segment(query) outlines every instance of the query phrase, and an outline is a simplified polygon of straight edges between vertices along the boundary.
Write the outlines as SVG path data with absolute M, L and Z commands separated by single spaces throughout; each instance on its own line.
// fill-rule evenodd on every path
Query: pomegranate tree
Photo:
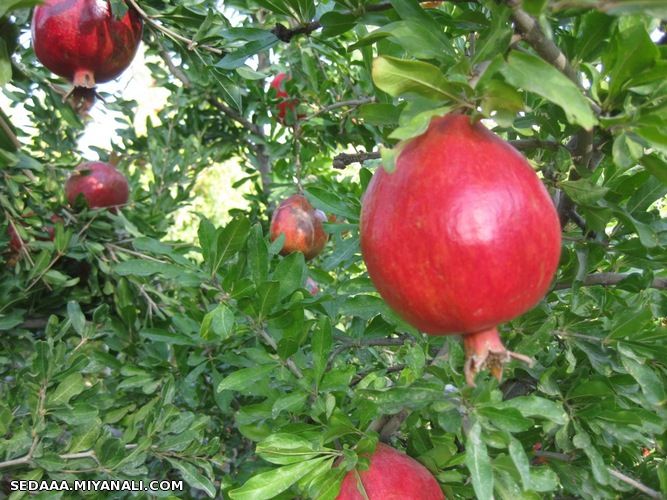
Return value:
M 270 227 L 270 235 L 272 242 L 282 234 L 286 235 L 281 254 L 286 255 L 293 252 L 302 252 L 307 260 L 314 258 L 322 251 L 328 240 L 328 235 L 324 230 L 323 224 L 326 220 L 326 215 L 321 211 L 315 209 L 303 195 L 295 194 L 284 200 L 274 212 Z
M 77 167 L 66 183 L 65 190 L 66 197 L 70 205 L 74 206 L 79 195 L 83 197 L 90 208 L 118 207 L 127 203 L 129 196 L 129 186 L 125 176 L 112 165 L 104 162 L 85 162 Z
M 386 500 L 390 499 L 411 500 L 443 500 L 445 497 L 437 481 L 424 466 L 412 458 L 386 445 L 380 443 L 371 457 L 369 469 L 362 471 L 354 470 L 347 473 L 341 485 L 337 500 Z
M 121 19 L 114 18 L 108 0 L 45 0 L 43 4 L 35 8 L 32 24 L 32 43 L 37 58 L 52 72 L 71 81 L 75 87 L 91 89 L 98 83 L 107 82 L 119 76 L 132 62 L 141 39 L 143 22 L 135 10 L 129 9 Z
M 496 326 L 518 316 L 535 306 L 547 292 L 559 262 L 561 238 L 558 216 L 547 191 L 524 157 L 510 145 L 478 123 L 461 114 L 450 114 L 433 120 L 426 133 L 410 141 L 400 153 L 393 174 L 380 168 L 374 175 L 363 200 L 361 224 L 361 249 L 371 278 L 383 299 L 408 322 L 426 333 L 434 335 L 462 334 L 466 353 L 465 375 L 468 383 L 474 386 L 474 375 L 487 365 L 495 377 L 501 378 L 503 364 L 513 357 L 530 363 L 530 358 L 505 350 Z

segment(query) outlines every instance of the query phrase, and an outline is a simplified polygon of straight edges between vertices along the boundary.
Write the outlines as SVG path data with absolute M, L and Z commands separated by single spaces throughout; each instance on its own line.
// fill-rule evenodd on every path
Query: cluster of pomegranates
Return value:
M 468 384 L 474 385 L 475 375 L 486 366 L 500 379 L 504 363 L 512 359 L 531 360 L 504 348 L 497 327 L 534 307 L 545 295 L 556 270 L 560 254 L 561 234 L 557 213 L 546 190 L 524 157 L 506 142 L 464 114 L 453 113 L 433 120 L 424 134 L 408 142 L 399 155 L 393 173 L 378 168 L 363 199 L 361 221 L 361 248 L 368 272 L 379 293 L 395 311 L 416 328 L 432 335 L 462 334 L 466 353 L 465 373 Z M 53 72 L 71 81 L 83 99 L 90 99 L 96 84 L 114 79 L 130 65 L 141 39 L 143 21 L 132 8 L 120 19 L 113 18 L 108 0 L 47 0 L 33 12 L 33 46 L 38 59 Z M 444 498 L 437 482 L 419 462 L 381 443 L 371 457 L 369 470 L 347 473 L 338 496 L 339 500 L 395 498 L 433 500 Z M 328 218 L 299 193 L 284 200 L 272 215 L 270 239 L 284 238 L 281 254 L 301 252 L 308 261 L 320 254 L 329 239 L 323 225 Z M 75 207 L 82 197 L 89 207 L 113 209 L 128 202 L 128 180 L 113 166 L 99 161 L 81 164 L 65 185 L 68 202 Z M 277 118 L 283 125 L 295 112 L 298 102 L 285 91 L 286 73 L 279 73 L 270 84 L 279 99 Z M 11 248 L 19 251 L 24 243 L 10 226 Z M 317 294 L 317 284 L 309 278 L 308 289 Z M 52 240 L 53 227 L 45 229 Z

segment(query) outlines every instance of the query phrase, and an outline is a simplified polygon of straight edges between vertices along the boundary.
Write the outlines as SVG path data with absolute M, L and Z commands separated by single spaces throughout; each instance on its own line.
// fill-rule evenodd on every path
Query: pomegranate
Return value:
M 129 195 L 129 185 L 123 174 L 110 164 L 102 162 L 85 162 L 78 166 L 75 171 L 66 182 L 65 190 L 66 198 L 73 207 L 79 195 L 83 196 L 88 206 L 93 208 L 116 207 L 127 203 Z
M 312 296 L 316 296 L 319 292 L 320 291 L 318 283 L 316 281 L 309 277 L 307 277 L 305 284 L 306 289 Z
M 38 59 L 52 72 L 73 82 L 75 87 L 93 88 L 96 84 L 109 81 L 119 76 L 131 63 L 136 53 L 142 35 L 143 21 L 133 9 L 129 9 L 122 19 L 116 19 L 112 14 L 108 0 L 45 0 L 43 4 L 35 8 L 32 24 L 33 48 Z
M 480 124 L 461 114 L 451 114 L 433 120 L 425 133 L 407 143 L 397 159 L 395 172 L 389 173 L 381 168 L 375 173 L 363 200 L 361 220 L 361 249 L 371 278 L 383 298 L 407 321 L 424 332 L 434 335 L 462 334 L 466 353 L 465 373 L 468 384 L 474 385 L 474 375 L 486 366 L 500 380 L 503 364 L 513 358 L 530 363 L 530 358 L 505 350 L 497 330 L 498 324 L 515 318 L 536 305 L 546 293 L 558 265 L 561 239 L 558 217 L 548 193 L 524 157 L 507 143 Z
M 303 195 L 297 194 L 283 200 L 273 215 L 270 227 L 270 236 L 272 241 L 276 240 L 281 234 L 285 234 L 285 239 L 281 254 L 286 255 L 293 252 L 302 252 L 307 260 L 314 258 L 322 251 L 328 240 L 328 235 L 324 230 L 322 222 L 326 221 L 326 216 L 322 211 L 314 209 L 307 199 Z
M 289 79 L 286 73 L 280 73 L 274 77 L 274 78 L 270 85 L 270 87 L 276 90 L 276 96 L 281 99 L 277 106 L 278 106 L 278 121 L 284 124 L 287 116 L 294 117 L 295 109 L 298 104 L 298 100 L 294 99 L 288 99 L 289 95 L 284 89 L 284 82 Z M 298 115 L 297 118 L 302 118 L 304 115 Z
M 8 224 L 7 232 L 10 238 L 10 249 L 15 252 L 19 252 L 26 243 L 20 237 L 17 232 L 11 224 Z M 43 230 L 49 237 L 37 237 L 38 240 L 45 241 L 53 241 L 55 237 L 55 227 L 48 223 Z M 53 224 L 64 221 L 60 216 L 54 214 L 49 218 Z M 28 216 L 31 217 L 35 215 L 32 211 Z M 20 224 L 25 227 L 25 223 L 21 222 Z
M 347 473 L 343 480 L 337 500 L 428 500 L 443 500 L 445 497 L 437 481 L 424 466 L 412 458 L 380 442 L 370 460 L 370 467 L 364 471 L 351 471 Z

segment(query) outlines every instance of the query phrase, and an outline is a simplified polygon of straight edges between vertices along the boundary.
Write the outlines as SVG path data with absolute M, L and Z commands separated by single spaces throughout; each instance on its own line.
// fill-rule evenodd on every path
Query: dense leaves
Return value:
M 436 476 L 448 498 L 626 498 L 667 495 L 667 319 L 667 218 L 667 51 L 663 2 L 497 2 L 229 1 L 136 1 L 149 17 L 143 41 L 148 69 L 169 100 L 144 126 L 132 120 L 140 103 L 104 91 L 95 109 L 114 114 L 118 125 L 111 149 L 83 153 L 78 143 L 88 124 L 63 99 L 71 87 L 37 63 L 29 46 L 30 1 L 14 0 L 0 5 L 0 83 L 7 108 L 0 112 L 0 475 L 1 479 L 184 479 L 188 489 L 178 497 L 283 498 L 335 498 L 344 472 L 368 463 L 366 456 L 381 438 L 417 458 Z M 545 181 L 564 221 L 564 243 L 558 275 L 550 293 L 535 309 L 501 328 L 509 348 L 536 358 L 532 368 L 511 364 L 502 383 L 481 375 L 475 388 L 464 386 L 463 350 L 457 338 L 425 337 L 398 318 L 377 295 L 365 271 L 358 244 L 360 201 L 374 168 L 390 168 L 404 142 L 424 132 L 431 118 L 454 108 L 489 119 L 486 124 L 522 150 Z M 301 189 L 315 207 L 337 217 L 324 225 L 332 237 L 322 256 L 307 264 L 300 254 L 280 257 L 282 240 L 268 240 L 268 220 L 277 202 Z M 131 182 L 131 202 L 119 212 L 67 209 L 62 186 L 69 173 L 92 154 L 117 164 Z M 201 196 L 198 180 L 230 159 L 241 165 L 243 176 L 213 187 L 213 204 L 241 190 L 247 204 L 220 221 L 195 216 L 196 242 L 170 233 L 179 209 Z M 284 89 L 298 100 L 295 114 L 278 123 L 278 98 L 268 83 L 280 71 L 291 75 Z M 331 168 L 336 154 L 375 151 L 381 155 L 340 172 Z M 9 249 L 11 227 L 24 243 L 18 252 Z M 310 276 L 322 290 L 313 297 L 305 286 Z M 123 2 L 113 0 L 114 13 L 123 13 Z

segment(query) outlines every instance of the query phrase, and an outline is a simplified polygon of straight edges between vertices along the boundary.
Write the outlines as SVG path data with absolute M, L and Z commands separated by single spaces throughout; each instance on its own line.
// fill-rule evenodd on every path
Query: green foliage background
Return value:
M 132 200 L 120 213 L 68 210 L 61 186 L 81 159 L 76 146 L 86 124 L 62 98 L 68 86 L 40 65 L 25 40 L 34 1 L 11 0 L 0 5 L 0 82 L 5 97 L 25 107 L 38 135 L 13 128 L 6 109 L 0 116 L 0 211 L 0 477 L 7 496 L 10 479 L 184 478 L 189 488 L 179 496 L 243 499 L 282 498 L 335 498 L 342 476 L 382 439 L 414 456 L 432 471 L 448 498 L 658 498 L 666 494 L 667 352 L 667 222 L 663 208 L 667 187 L 667 53 L 663 0 L 482 1 L 442 3 L 286 0 L 199 0 L 144 0 L 136 3 L 150 19 L 143 37 L 156 83 L 171 92 L 159 122 L 139 136 L 131 125 L 136 104 L 108 94 L 104 106 L 125 116 L 113 151 L 99 151 L 102 159 L 113 159 L 131 180 Z M 428 338 L 400 320 L 379 298 L 365 271 L 358 245 L 359 202 L 379 159 L 338 171 L 331 167 L 337 153 L 380 150 L 386 168 L 391 169 L 402 142 L 423 133 L 431 119 L 458 106 L 493 120 L 494 130 L 522 150 L 545 181 L 565 222 L 562 258 L 553 289 L 538 307 L 501 328 L 507 347 L 536 358 L 532 368 L 510 364 L 502 384 L 483 374 L 474 389 L 464 386 L 462 348 L 457 337 Z M 278 201 L 301 187 L 315 206 L 339 218 L 326 226 L 332 238 L 323 255 L 307 265 L 299 253 L 282 258 L 267 236 L 269 215 Z M 197 221 L 197 238 L 175 239 L 174 214 L 198 198 L 197 179 L 204 170 L 231 160 L 240 164 L 245 175 L 233 186 L 216 181 L 215 196 L 241 191 L 248 209 L 234 210 L 220 227 L 203 217 Z M 299 99 L 297 111 L 283 126 L 275 118 L 277 100 L 267 81 L 282 70 L 291 76 L 286 90 Z M 14 225 L 27 247 L 18 255 L 9 251 L 8 225 Z M 45 239 L 44 228 L 53 212 L 62 215 L 53 243 Z M 303 288 L 307 275 L 319 282 L 322 291 L 313 297 Z M 124 2 L 111 0 L 113 11 L 123 13 Z M 65 497 L 69 494 L 40 493 L 36 497 Z

